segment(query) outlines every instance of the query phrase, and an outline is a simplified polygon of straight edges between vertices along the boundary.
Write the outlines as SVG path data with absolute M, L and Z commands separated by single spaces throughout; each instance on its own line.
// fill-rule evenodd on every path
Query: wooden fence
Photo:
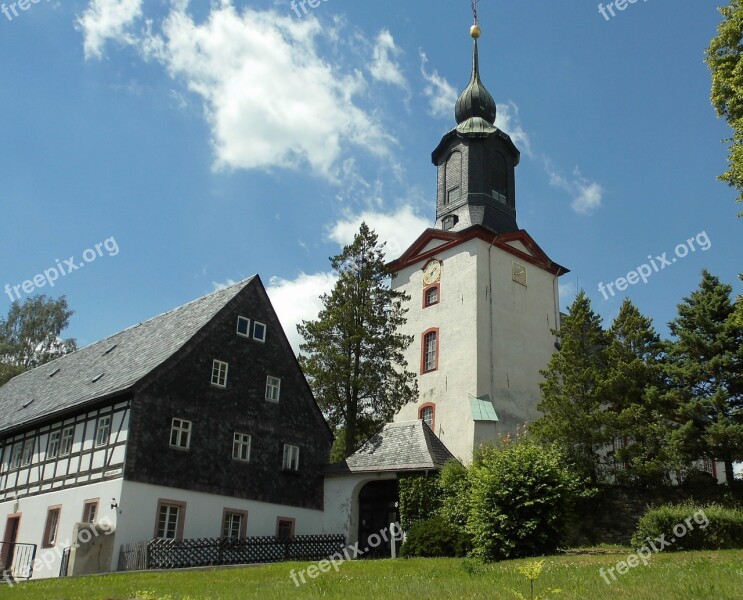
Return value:
M 315 561 L 325 559 L 336 553 L 342 553 L 346 543 L 344 535 L 307 535 L 281 539 L 273 537 L 188 539 L 180 541 L 159 539 L 133 544 L 122 545 L 119 558 L 118 571 L 125 571 L 159 569 L 170 569 L 264 563 L 287 561 Z

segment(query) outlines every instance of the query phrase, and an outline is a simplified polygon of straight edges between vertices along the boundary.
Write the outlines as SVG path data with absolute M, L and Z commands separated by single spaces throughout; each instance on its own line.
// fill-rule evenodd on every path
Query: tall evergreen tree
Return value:
M 14 376 L 27 370 L 37 367 L 76 349 L 75 339 L 61 339 L 61 333 L 67 327 L 73 311 L 69 309 L 64 295 L 56 300 L 43 295 L 38 295 L 28 299 L 22 304 L 17 301 L 13 302 L 5 319 L 0 319 L 0 386 Z
M 643 316 L 629 299 L 625 299 L 609 331 L 610 340 L 607 351 L 607 370 L 605 375 L 603 399 L 615 418 L 611 425 L 614 430 L 614 456 L 617 462 L 614 475 L 616 481 L 640 484 L 656 484 L 661 481 L 670 482 L 670 471 L 677 464 L 669 440 L 671 428 L 661 401 L 661 393 L 664 388 L 660 361 L 662 350 L 662 343 L 649 318 Z
M 544 413 L 529 429 L 544 441 L 560 443 L 566 455 L 581 473 L 596 482 L 604 476 L 602 452 L 611 441 L 612 431 L 610 425 L 612 417 L 602 406 L 602 392 L 606 366 L 608 341 L 606 332 L 602 329 L 601 318 L 592 309 L 590 300 L 582 289 L 562 321 L 560 330 L 554 332 L 560 339 L 560 348 L 552 357 L 547 368 L 542 373 L 546 380 L 540 383 L 543 399 L 538 408 Z
M 743 325 L 737 320 L 736 307 L 731 299 L 732 286 L 725 284 L 705 270 L 699 287 L 678 306 L 678 317 L 668 325 L 675 339 L 668 346 L 666 369 L 671 388 L 666 397 L 675 408 L 674 416 L 679 426 L 673 435 L 680 452 L 690 461 L 704 457 L 724 461 L 727 480 L 732 484 L 734 473 L 734 462 L 743 459 Z
M 303 322 L 297 329 L 304 338 L 300 362 L 322 409 L 344 443 L 343 456 L 349 456 L 357 447 L 359 442 L 392 417 L 400 407 L 418 397 L 415 374 L 408 371 L 404 352 L 412 342 L 413 337 L 400 334 L 397 329 L 406 322 L 403 304 L 410 297 L 389 288 L 390 273 L 384 261 L 384 244 L 379 244 L 377 235 L 363 222 L 352 243 L 330 261 L 339 279 L 332 292 L 322 297 L 323 309 L 316 320 Z

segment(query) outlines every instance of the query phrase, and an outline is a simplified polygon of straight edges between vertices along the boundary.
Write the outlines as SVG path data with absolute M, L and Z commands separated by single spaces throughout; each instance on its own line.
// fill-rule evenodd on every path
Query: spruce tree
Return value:
M 391 290 L 389 284 L 390 273 L 384 260 L 384 244 L 379 244 L 377 235 L 363 222 L 352 243 L 344 248 L 342 253 L 330 259 L 332 267 L 339 275 L 332 293 L 322 296 L 323 308 L 316 320 L 303 322 L 297 329 L 304 339 L 301 350 L 300 362 L 321 408 L 343 443 L 343 458 L 352 454 L 360 442 L 389 420 L 405 404 L 416 399 L 418 394 L 415 374 L 408 371 L 404 353 L 414 338 L 398 333 L 399 327 L 404 324 L 406 311 L 402 304 L 411 298 L 403 293 Z M 336 447 L 335 458 L 340 457 Z
M 743 460 L 743 325 L 738 321 L 736 306 L 731 299 L 732 286 L 725 284 L 705 270 L 699 287 L 678 306 L 678 317 L 668 325 L 675 339 L 668 346 L 666 373 L 671 387 L 666 396 L 674 408 L 673 413 L 679 427 L 674 433 L 674 440 L 680 451 L 689 462 L 702 458 L 717 459 L 724 461 L 727 480 L 732 486 L 735 461 Z
M 592 310 L 590 300 L 582 289 L 562 322 L 559 331 L 554 332 L 560 339 L 559 349 L 552 357 L 546 370 L 541 371 L 546 380 L 540 383 L 543 399 L 538 407 L 544 415 L 529 428 L 543 441 L 560 443 L 566 455 L 581 473 L 596 482 L 604 476 L 603 461 L 606 445 L 611 443 L 612 430 L 610 424 L 612 417 L 602 406 L 604 380 L 606 367 L 607 335 L 602 326 L 600 317 Z

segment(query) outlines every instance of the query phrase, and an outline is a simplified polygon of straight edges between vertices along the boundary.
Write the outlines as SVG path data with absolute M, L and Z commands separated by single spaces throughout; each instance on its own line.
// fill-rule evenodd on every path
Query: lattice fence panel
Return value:
M 342 535 L 309 535 L 289 538 L 282 540 L 275 537 L 258 537 L 235 539 L 192 539 L 179 541 L 169 540 L 153 540 L 147 544 L 148 569 L 171 569 L 210 566 L 267 563 L 295 560 L 315 561 L 324 559 L 344 549 L 346 538 Z

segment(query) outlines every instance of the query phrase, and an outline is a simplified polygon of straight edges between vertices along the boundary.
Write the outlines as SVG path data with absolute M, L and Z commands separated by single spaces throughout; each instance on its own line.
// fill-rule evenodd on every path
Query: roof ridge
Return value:
M 129 326 L 105 337 L 78 348 L 74 351 L 56 358 L 48 362 L 23 372 L 12 379 L 19 379 L 39 369 L 52 365 L 57 362 L 64 359 L 103 343 L 126 332 L 127 332 L 186 308 L 192 305 L 216 294 L 224 292 L 238 286 L 244 287 L 257 276 L 255 275 L 237 282 L 212 291 L 186 303 Z

